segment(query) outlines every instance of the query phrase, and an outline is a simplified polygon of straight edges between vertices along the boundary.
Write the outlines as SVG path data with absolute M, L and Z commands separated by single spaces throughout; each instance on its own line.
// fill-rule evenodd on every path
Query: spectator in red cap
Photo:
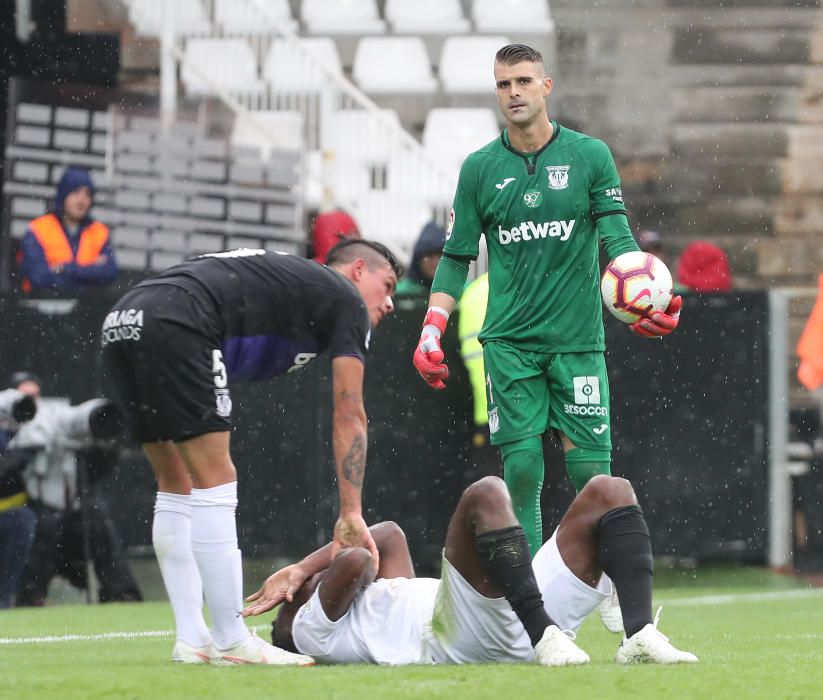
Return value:
M 684 249 L 677 266 L 677 281 L 687 289 L 697 292 L 730 292 L 732 287 L 732 276 L 727 255 L 722 249 L 715 245 L 706 241 L 697 241 L 690 244 Z
M 343 238 L 362 238 L 356 222 L 350 215 L 340 209 L 318 214 L 315 219 L 312 231 L 313 260 L 324 265 L 328 252 Z

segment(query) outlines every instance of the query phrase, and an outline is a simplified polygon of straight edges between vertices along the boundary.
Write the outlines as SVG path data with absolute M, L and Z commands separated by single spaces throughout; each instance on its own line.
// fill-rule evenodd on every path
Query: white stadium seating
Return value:
M 367 93 L 434 93 L 438 85 L 433 73 L 425 44 L 420 37 L 365 37 L 359 41 L 354 58 L 353 77 L 358 86 Z
M 304 51 L 296 50 L 292 41 L 285 39 L 274 39 L 271 43 L 263 68 L 263 78 L 275 93 L 296 94 L 314 93 L 328 88 L 330 77 L 318 66 L 319 62 L 336 75 L 342 75 L 342 64 L 335 42 L 329 38 L 302 38 L 297 40 L 298 44 Z M 315 60 L 308 58 L 305 53 L 310 53 Z
M 176 0 L 172 2 L 165 0 L 129 0 L 129 10 L 130 18 L 138 34 L 143 35 L 157 37 L 161 36 L 163 28 L 165 11 L 173 12 L 173 26 L 176 35 L 203 35 L 211 31 L 211 24 L 207 17 L 201 0 Z
M 385 23 L 379 16 L 376 0 L 303 0 L 301 4 L 301 19 L 308 33 L 313 34 L 382 34 L 385 30 Z
M 238 38 L 194 38 L 187 41 L 181 68 L 181 79 L 186 88 L 187 94 L 198 94 L 203 95 L 214 94 L 216 87 L 230 93 L 260 93 L 264 86 L 257 74 L 256 60 L 248 42 Z
M 329 117 L 328 131 L 325 137 L 326 147 L 335 153 L 337 157 L 358 160 L 370 164 L 386 163 L 397 146 L 397 131 L 400 127 L 400 118 L 394 110 L 382 110 L 377 116 L 365 110 L 338 110 Z
M 549 3 L 545 0 L 472 0 L 471 14 L 476 28 L 480 32 L 550 32 L 554 30 L 554 23 L 550 16 Z
M 425 123 L 422 137 L 424 148 L 448 170 L 456 175 L 463 160 L 468 154 L 482 147 L 500 135 L 500 128 L 494 110 L 483 108 L 435 108 L 430 111 Z
M 393 32 L 401 34 L 457 34 L 469 32 L 472 23 L 463 15 L 460 0 L 386 0 L 385 9 L 385 17 L 390 24 Z
M 471 93 L 494 94 L 495 86 L 493 75 L 494 56 L 499 49 L 510 43 L 510 38 L 503 36 L 455 36 L 445 39 L 439 65 L 439 76 L 445 92 L 465 94 Z
M 273 20 L 295 33 L 299 28 L 299 23 L 293 18 L 290 5 L 288 0 L 263 0 L 258 4 L 253 2 L 233 0 L 214 0 L 214 13 L 216 22 L 220 25 L 225 34 L 243 34 L 252 35 L 273 33 L 269 23 Z M 265 7 L 265 12 L 261 12 L 260 6 Z
M 265 160 L 272 149 L 294 151 L 301 151 L 304 145 L 303 122 L 303 116 L 299 111 L 258 111 L 238 114 L 235 120 L 231 136 L 231 142 L 233 146 L 247 146 L 259 148 Z

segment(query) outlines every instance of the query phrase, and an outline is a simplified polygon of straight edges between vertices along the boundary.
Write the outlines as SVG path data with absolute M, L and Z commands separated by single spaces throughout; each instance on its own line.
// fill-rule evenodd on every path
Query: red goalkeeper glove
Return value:
M 413 364 L 423 379 L 434 389 L 445 389 L 444 381 L 449 375 L 448 367 L 443 363 L 444 357 L 440 339 L 447 325 L 449 314 L 444 309 L 437 307 L 430 307 L 427 312 L 424 322 L 419 343 L 414 353 Z
M 682 296 L 676 295 L 672 299 L 665 312 L 661 311 L 652 312 L 648 317 L 635 322 L 630 325 L 630 329 L 635 333 L 641 336 L 650 338 L 661 337 L 669 334 L 677 328 L 679 321 L 680 313 L 682 306 Z

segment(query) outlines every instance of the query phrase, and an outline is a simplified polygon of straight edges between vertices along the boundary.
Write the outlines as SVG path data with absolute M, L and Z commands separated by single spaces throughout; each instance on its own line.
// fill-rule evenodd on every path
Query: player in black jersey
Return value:
M 377 549 L 362 516 L 361 495 L 366 455 L 367 420 L 363 404 L 364 363 L 371 331 L 393 308 L 391 297 L 402 271 L 392 252 L 379 243 L 354 238 L 340 242 L 329 254 L 325 266 L 294 256 L 261 250 L 241 249 L 199 256 L 138 284 L 115 305 L 104 321 L 101 340 L 105 362 L 134 437 L 141 442 L 159 484 L 153 526 L 153 544 L 176 619 L 177 637 L 172 660 L 191 663 L 228 663 L 311 664 L 312 659 L 280 650 L 249 634 L 242 620 L 242 572 L 236 532 L 237 474 L 229 450 L 231 419 L 230 381 L 253 381 L 300 369 L 325 350 L 331 355 L 334 403 L 333 440 L 341 508 L 334 530 L 334 547 L 366 546 L 377 558 Z M 203 594 L 210 611 L 213 628 L 210 633 L 202 613 Z

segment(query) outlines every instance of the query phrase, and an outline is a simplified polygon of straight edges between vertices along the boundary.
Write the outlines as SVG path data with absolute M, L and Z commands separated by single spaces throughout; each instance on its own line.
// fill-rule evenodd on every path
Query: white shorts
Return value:
M 447 663 L 521 662 L 534 660 L 533 649 L 525 630 L 505 598 L 490 599 L 477 592 L 448 561 L 444 556 L 442 560 L 441 583 L 438 590 L 431 624 L 424 633 L 425 646 L 434 663 Z M 556 533 L 541 547 L 532 564 L 548 615 L 558 627 L 576 631 L 582 622 L 611 591 L 611 583 L 599 584 L 600 590 L 590 587 L 574 575 L 564 563 L 557 547 Z
M 539 549 L 532 562 L 536 579 L 544 601 L 544 606 L 550 618 L 560 629 L 577 631 L 583 621 L 612 590 L 612 584 L 605 576 L 601 578 L 596 588 L 591 587 L 582 581 L 566 566 L 558 549 L 555 530 L 550 539 Z
M 378 579 L 359 593 L 346 613 L 337 621 L 328 620 L 319 598 L 323 583 L 318 586 L 310 600 L 300 608 L 293 622 L 292 635 L 299 652 L 315 657 L 317 661 L 329 663 L 366 663 L 399 665 L 429 662 L 423 651 L 422 641 L 424 627 L 431 618 L 436 593 L 440 583 L 436 578 L 398 578 Z

